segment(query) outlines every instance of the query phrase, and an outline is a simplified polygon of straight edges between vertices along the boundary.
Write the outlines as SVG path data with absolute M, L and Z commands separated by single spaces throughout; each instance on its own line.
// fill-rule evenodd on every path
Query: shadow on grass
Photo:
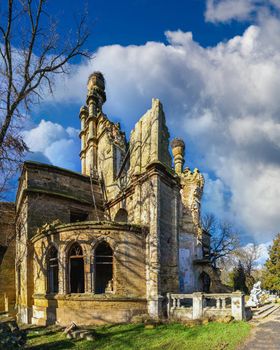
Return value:
M 76 344 L 66 339 L 65 340 L 61 340 L 52 342 L 46 344 L 42 344 L 30 346 L 27 347 L 27 349 L 32 350 L 50 350 L 54 349 L 59 350 L 64 350 L 74 348 L 76 347 Z
M 35 330 L 34 334 L 32 329 L 32 332 L 28 332 L 27 335 L 28 333 L 28 338 L 32 340 L 33 339 L 44 336 L 50 335 L 54 335 L 58 332 L 56 331 L 50 330 L 42 332 L 36 332 Z

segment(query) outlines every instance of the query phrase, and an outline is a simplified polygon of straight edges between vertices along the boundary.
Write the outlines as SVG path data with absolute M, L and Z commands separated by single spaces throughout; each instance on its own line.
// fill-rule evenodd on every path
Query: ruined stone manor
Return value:
M 88 79 L 85 105 L 80 109 L 81 133 L 81 174 L 51 165 L 28 161 L 23 164 L 15 203 L 0 203 L 0 248 L 5 250 L 0 272 L 0 310 L 15 311 L 20 322 L 42 325 L 57 323 L 65 325 L 73 321 L 79 324 L 92 324 L 108 322 L 128 322 L 136 315 L 147 314 L 153 318 L 166 317 L 166 293 L 191 293 L 195 291 L 218 291 L 217 275 L 209 263 L 209 237 L 202 230 L 200 224 L 200 204 L 204 182 L 203 177 L 197 169 L 192 170 L 184 166 L 185 146 L 183 140 L 175 138 L 171 143 L 162 105 L 158 99 L 153 99 L 151 107 L 137 122 L 128 141 L 119 124 L 111 121 L 102 111 L 102 106 L 106 102 L 105 81 L 101 73 L 95 72 Z M 5 243 L 8 237 L 14 237 L 6 248 Z

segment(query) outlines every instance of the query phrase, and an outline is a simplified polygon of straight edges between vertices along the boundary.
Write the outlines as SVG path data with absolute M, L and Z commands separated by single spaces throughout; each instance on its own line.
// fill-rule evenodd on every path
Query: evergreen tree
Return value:
M 266 273 L 264 277 L 264 285 L 263 287 L 267 289 L 276 291 L 280 291 L 280 235 L 279 232 L 274 240 L 272 245 L 269 250 L 269 257 L 265 264 L 266 269 Z
M 246 285 L 246 277 L 243 265 L 242 264 L 240 260 L 238 264 L 238 265 L 233 271 L 233 277 L 232 275 L 233 281 L 233 287 L 235 291 L 238 290 L 243 292 L 246 294 L 248 294 L 248 289 Z

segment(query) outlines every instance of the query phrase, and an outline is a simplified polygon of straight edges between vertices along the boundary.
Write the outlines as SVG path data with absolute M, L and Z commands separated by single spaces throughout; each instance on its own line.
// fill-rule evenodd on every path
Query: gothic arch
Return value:
M 114 254 L 113 250 L 110 245 L 106 240 L 102 240 L 95 246 L 94 253 L 94 267 L 95 272 L 94 291 L 97 294 L 109 293 L 113 292 L 113 266 Z

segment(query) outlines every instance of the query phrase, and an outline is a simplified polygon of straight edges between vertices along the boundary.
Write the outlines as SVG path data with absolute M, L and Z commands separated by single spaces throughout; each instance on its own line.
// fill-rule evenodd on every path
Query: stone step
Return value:
M 273 306 L 269 308 L 266 308 L 266 310 L 258 314 L 257 315 L 253 314 L 253 319 L 259 319 L 264 318 L 268 316 L 273 313 L 280 308 L 280 305 L 274 304 L 275 305 L 271 305 Z
M 253 315 L 259 315 L 265 312 L 275 306 L 275 304 L 267 304 L 265 305 L 264 305 L 258 308 L 252 308 Z

